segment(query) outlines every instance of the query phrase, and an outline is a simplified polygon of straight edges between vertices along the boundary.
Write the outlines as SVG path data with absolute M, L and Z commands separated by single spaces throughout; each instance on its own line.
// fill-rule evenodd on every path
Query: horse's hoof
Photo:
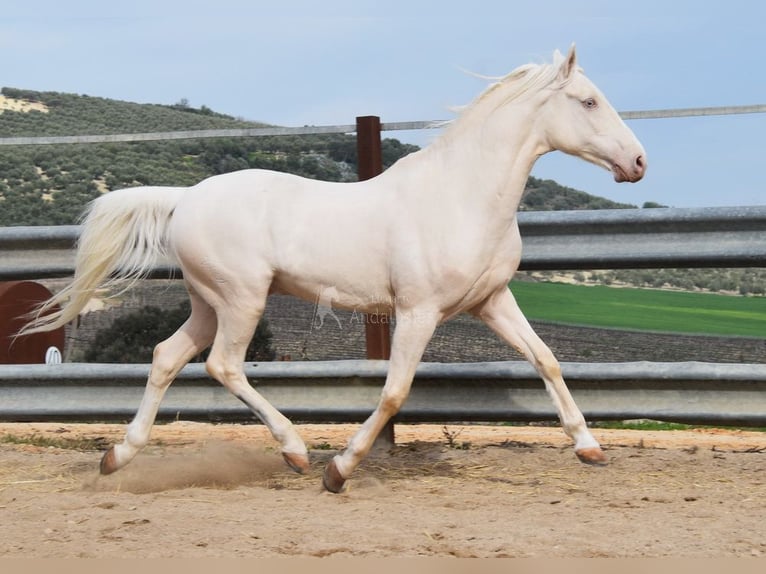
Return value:
M 338 470 L 335 460 L 331 460 L 326 467 L 323 476 L 323 485 L 326 490 L 333 493 L 341 493 L 344 487 L 346 479 L 342 476 Z
M 304 454 L 283 452 L 282 454 L 285 461 L 292 470 L 299 474 L 304 474 L 308 471 L 310 466 L 308 456 Z
M 590 448 L 585 448 L 577 450 L 575 452 L 580 461 L 587 464 L 598 466 L 605 466 L 608 462 L 606 455 L 600 447 L 592 447 Z
M 100 463 L 100 474 L 104 475 L 108 475 L 114 472 L 119 469 L 117 462 L 114 447 L 111 447 L 103 456 Z

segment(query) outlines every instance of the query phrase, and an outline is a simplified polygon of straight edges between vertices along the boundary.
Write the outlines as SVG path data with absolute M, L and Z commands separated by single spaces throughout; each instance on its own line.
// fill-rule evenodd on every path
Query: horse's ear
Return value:
M 575 45 L 576 44 L 572 43 L 566 58 L 562 64 L 559 71 L 559 76 L 561 80 L 568 80 L 577 68 L 577 62 Z

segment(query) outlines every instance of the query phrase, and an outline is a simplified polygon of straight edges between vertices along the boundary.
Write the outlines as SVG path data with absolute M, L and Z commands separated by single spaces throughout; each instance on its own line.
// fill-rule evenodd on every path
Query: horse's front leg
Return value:
M 393 336 L 390 362 L 386 380 L 381 397 L 376 409 L 355 434 L 342 454 L 335 456 L 325 469 L 323 483 L 326 489 L 336 493 L 341 492 L 346 481 L 370 450 L 376 438 L 390 419 L 398 412 L 408 396 L 417 366 L 428 343 L 442 315 L 434 311 L 413 311 L 396 311 L 396 328 Z
M 588 429 L 583 415 L 575 403 L 563 379 L 559 363 L 548 347 L 536 334 L 522 313 L 509 289 L 504 286 L 471 312 L 480 318 L 505 341 L 522 353 L 536 369 L 542 378 L 558 412 L 563 429 L 575 442 L 575 452 L 582 462 L 601 465 L 606 463 L 606 457 L 598 443 Z

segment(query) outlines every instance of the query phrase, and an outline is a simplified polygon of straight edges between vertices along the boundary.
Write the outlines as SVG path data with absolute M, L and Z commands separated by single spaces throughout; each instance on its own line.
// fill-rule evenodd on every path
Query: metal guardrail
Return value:
M 730 267 L 766 266 L 766 207 L 616 210 L 561 212 L 523 212 L 518 215 L 524 244 L 523 269 L 574 269 L 713 266 Z M 643 418 L 690 423 L 766 426 L 766 370 L 763 365 L 698 363 L 563 363 L 562 367 L 569 387 L 589 421 Z M 126 420 L 134 416 L 150 365 L 74 365 L 0 365 L 0 420 Z M 507 362 L 466 364 L 420 364 L 411 396 L 397 420 L 434 422 L 532 420 L 555 420 L 556 414 L 537 374 L 528 363 Z M 381 361 L 334 361 L 303 363 L 267 363 L 248 367 L 246 373 L 259 391 L 292 419 L 309 422 L 359 421 L 367 417 L 377 403 L 387 364 Z M 0 280 L 66 277 L 73 273 L 73 246 L 80 230 L 77 226 L 0 228 Z M 163 401 L 160 419 L 251 420 L 251 413 L 227 392 L 208 378 L 201 364 L 186 367 Z M 164 267 L 156 269 L 154 276 L 167 277 L 174 270 Z
M 694 267 L 749 267 L 766 266 L 766 206 L 744 207 L 628 209 L 549 212 L 525 212 L 518 214 L 523 244 L 522 269 L 592 269 Z
M 766 206 L 748 207 L 674 208 L 541 212 L 520 212 L 518 216 L 523 242 L 522 269 L 604 269 L 650 267 L 751 267 L 766 266 Z M 50 227 L 0 227 L 0 280 L 35 279 L 72 276 L 74 256 L 73 246 L 79 233 L 79 226 L 54 226 Z M 166 266 L 155 269 L 154 277 L 179 277 L 181 273 Z
M 561 363 L 570 390 L 588 420 L 620 420 L 642 418 L 698 424 L 766 426 L 766 369 L 757 364 L 661 363 Z M 521 361 L 459 364 L 422 363 L 417 370 L 410 397 L 395 420 L 401 422 L 471 422 L 557 420 L 556 413 L 540 379 L 532 367 Z M 126 421 L 133 417 L 141 398 L 150 365 L 138 364 L 73 364 L 51 365 L 0 365 L 0 421 L 76 420 Z M 260 393 L 293 420 L 304 422 L 354 422 L 364 420 L 377 404 L 387 368 L 387 361 L 267 362 L 246 367 L 247 376 Z M 254 420 L 252 415 L 241 403 L 206 375 L 203 364 L 189 364 L 169 389 L 160 408 L 159 418 L 167 420 L 240 421 Z

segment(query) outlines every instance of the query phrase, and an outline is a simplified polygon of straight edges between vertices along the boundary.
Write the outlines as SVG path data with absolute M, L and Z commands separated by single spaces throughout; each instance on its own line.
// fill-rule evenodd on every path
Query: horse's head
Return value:
M 557 81 L 553 82 L 549 96 L 542 105 L 540 120 L 550 147 L 581 158 L 610 170 L 617 182 L 635 182 L 643 178 L 647 165 L 645 151 L 633 133 L 625 124 L 603 94 L 585 75 L 577 65 L 575 49 L 573 45 L 565 59 L 559 64 Z

